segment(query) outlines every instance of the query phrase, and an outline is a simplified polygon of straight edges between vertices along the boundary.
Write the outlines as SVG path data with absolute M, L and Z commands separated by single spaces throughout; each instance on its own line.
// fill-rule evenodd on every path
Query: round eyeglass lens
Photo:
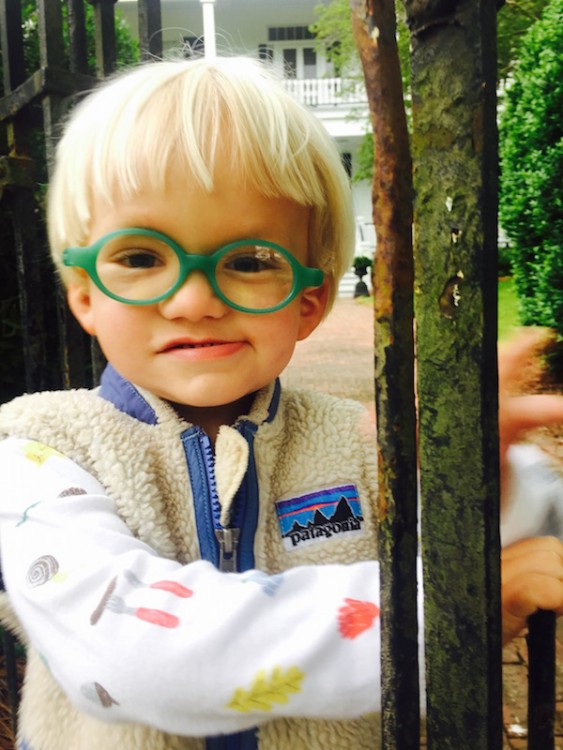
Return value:
M 243 307 L 253 310 L 267 309 L 276 306 L 286 300 L 292 292 L 294 279 L 292 266 L 284 254 L 272 247 L 249 244 L 235 246 L 224 253 L 217 264 L 215 274 L 218 287 L 228 300 Z
M 112 238 L 103 245 L 97 256 L 96 269 L 101 282 L 111 293 L 124 299 L 134 301 L 143 301 L 156 298 L 166 293 L 177 281 L 180 270 L 179 260 L 175 252 L 168 244 L 157 238 L 138 234 L 123 234 Z

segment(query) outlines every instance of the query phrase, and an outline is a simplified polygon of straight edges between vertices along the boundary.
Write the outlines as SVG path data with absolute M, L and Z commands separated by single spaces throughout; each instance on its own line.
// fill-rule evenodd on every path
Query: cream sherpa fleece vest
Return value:
M 260 511 L 255 543 L 255 566 L 270 574 L 301 564 L 336 562 L 347 563 L 376 556 L 374 507 L 376 491 L 375 449 L 368 420 L 360 405 L 309 392 L 283 392 L 276 419 L 263 425 L 273 387 L 259 393 L 249 418 L 260 424 L 254 446 L 260 494 Z M 72 459 L 97 478 L 116 502 L 119 512 L 134 534 L 164 556 L 184 563 L 200 558 L 191 490 L 180 435 L 187 427 L 165 403 L 143 391 L 142 395 L 156 412 L 157 425 L 144 424 L 121 412 L 94 391 L 82 390 L 25 395 L 0 408 L 0 436 L 26 437 L 46 443 Z M 75 709 L 52 679 L 33 648 L 29 647 L 24 691 L 20 713 L 20 737 L 36 750 L 205 750 L 205 739 L 173 736 L 142 725 L 105 724 Z M 363 535 L 343 539 L 338 537 L 292 550 L 283 546 L 274 505 L 278 499 L 344 481 L 354 481 L 359 490 L 365 522 Z M 259 728 L 259 750 L 372 750 L 379 742 L 378 716 L 350 721 L 274 720 Z M 216 473 L 218 494 L 226 513 L 246 471 L 249 447 L 235 428 L 222 427 L 216 443 Z M 0 600 L 1 619 L 26 642 L 25 634 L 11 609 L 5 593 Z

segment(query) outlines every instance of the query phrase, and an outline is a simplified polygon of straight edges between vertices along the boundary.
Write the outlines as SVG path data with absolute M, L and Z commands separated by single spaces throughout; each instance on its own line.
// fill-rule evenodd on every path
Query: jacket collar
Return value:
M 110 402 L 120 411 L 145 424 L 156 425 L 160 420 L 157 412 L 158 404 L 163 402 L 147 392 L 137 387 L 118 373 L 109 363 L 103 372 L 100 383 L 99 396 Z M 258 392 L 249 415 L 241 416 L 240 421 L 251 421 L 257 424 L 272 422 L 277 414 L 281 392 L 281 386 L 278 378 L 273 383 Z

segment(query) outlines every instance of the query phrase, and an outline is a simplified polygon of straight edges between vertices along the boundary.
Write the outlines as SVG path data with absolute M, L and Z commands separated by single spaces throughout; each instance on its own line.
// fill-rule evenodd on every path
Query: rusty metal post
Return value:
M 556 653 L 555 649 L 556 635 L 556 620 L 554 612 L 538 611 L 529 620 L 529 630 L 527 638 L 529 675 L 528 680 L 528 750 L 554 750 L 555 746 L 556 673 Z
M 381 569 L 381 599 L 382 739 L 385 750 L 411 750 L 418 748 L 420 735 L 416 565 L 417 541 L 416 430 L 414 397 L 412 210 L 412 178 L 407 126 L 396 37 L 394 0 L 373 3 L 362 0 L 350 0 L 355 41 L 361 58 L 373 126 L 375 158 L 373 188 L 373 214 L 377 237 L 377 248 L 374 261 L 375 363 L 376 416 L 378 444 L 378 491 L 379 557 Z
M 139 41 L 142 60 L 154 60 L 162 57 L 162 52 L 163 46 L 162 41 L 161 0 L 138 0 Z
M 62 16 L 62 8 L 60 3 L 52 0 L 38 0 L 39 37 L 40 49 L 40 63 L 42 68 L 54 71 L 58 70 L 62 71 L 65 67 L 65 56 L 63 39 Z M 42 100 L 47 164 L 52 163 L 54 144 L 54 134 L 55 128 L 63 113 L 61 95 L 54 94 L 45 96 Z
M 3 628 L 0 637 L 0 653 L 4 658 L 6 674 L 6 684 L 8 695 L 8 706 L 10 710 L 10 721 L 13 738 L 17 737 L 17 715 L 19 703 L 18 697 L 19 693 L 19 683 L 17 669 L 16 640 L 12 634 L 7 630 Z
M 0 26 L 1 38 L 1 47 L 3 54 L 3 68 L 4 88 L 5 92 L 10 92 L 25 80 L 25 70 L 22 27 L 21 1 L 0 0 L 0 17 L 2 21 Z
M 5 193 L 6 201 L 10 203 L 13 216 L 15 256 L 17 270 L 19 309 L 22 322 L 22 336 L 24 352 L 25 388 L 30 391 L 45 387 L 46 340 L 44 306 L 41 290 L 41 276 L 44 271 L 40 253 L 38 253 L 37 208 L 33 190 L 34 184 L 34 170 L 29 154 L 29 136 L 31 125 L 29 119 L 17 114 L 6 122 L 8 154 L 1 157 L 0 172 L 0 195 Z M 2 1 L 0 7 L 0 22 L 2 29 L 2 45 L 5 95 L 9 95 L 24 82 L 26 73 L 24 64 L 23 37 L 21 30 L 21 3 Z
M 88 0 L 94 7 L 96 51 L 96 69 L 98 77 L 102 78 L 110 74 L 115 70 L 116 60 L 115 8 L 114 8 L 116 0 Z
M 424 566 L 427 705 L 427 734 L 429 750 L 499 750 L 502 746 L 501 636 L 498 516 L 499 512 L 498 397 L 496 345 L 497 329 L 497 230 L 496 33 L 495 3 L 486 0 L 456 0 L 447 4 L 433 0 L 405 0 L 411 35 L 411 61 L 413 96 L 413 150 L 415 201 L 415 294 L 419 413 L 419 446 L 422 504 L 422 537 Z
M 87 41 L 85 23 L 85 12 L 83 0 L 67 0 L 68 6 L 69 48 L 69 68 L 70 72 L 88 74 Z
M 62 290 L 58 288 L 53 277 L 53 286 L 57 296 L 56 301 L 60 346 L 60 358 L 62 386 L 66 388 L 86 386 L 91 383 L 89 356 L 86 336 L 67 308 Z M 50 79 L 64 81 L 64 74 L 67 64 L 63 38 L 62 8 L 58 0 L 38 0 L 40 55 L 42 68 L 51 73 Z M 46 150 L 47 166 L 49 171 L 53 161 L 55 145 L 59 134 L 58 127 L 61 120 L 66 113 L 68 104 L 68 93 L 64 86 L 48 85 L 43 89 L 41 99 L 43 111 L 43 126 Z M 81 39 L 85 39 L 84 13 L 78 12 L 75 4 L 72 16 L 74 25 L 71 29 L 71 53 L 74 49 L 75 59 L 73 63 L 83 68 L 84 64 L 83 56 L 76 57 L 76 49 Z

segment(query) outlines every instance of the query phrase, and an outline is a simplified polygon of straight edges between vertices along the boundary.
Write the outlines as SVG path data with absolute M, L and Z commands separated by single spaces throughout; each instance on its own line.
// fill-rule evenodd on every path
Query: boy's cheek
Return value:
M 300 304 L 300 320 L 297 340 L 302 340 L 308 337 L 316 328 L 323 318 L 327 303 L 329 290 L 328 281 L 324 281 L 323 286 L 304 290 L 301 297 Z
M 73 314 L 83 329 L 91 335 L 95 335 L 95 324 L 88 280 L 85 278 L 84 283 L 80 282 L 70 282 L 67 288 L 67 300 L 70 308 Z

